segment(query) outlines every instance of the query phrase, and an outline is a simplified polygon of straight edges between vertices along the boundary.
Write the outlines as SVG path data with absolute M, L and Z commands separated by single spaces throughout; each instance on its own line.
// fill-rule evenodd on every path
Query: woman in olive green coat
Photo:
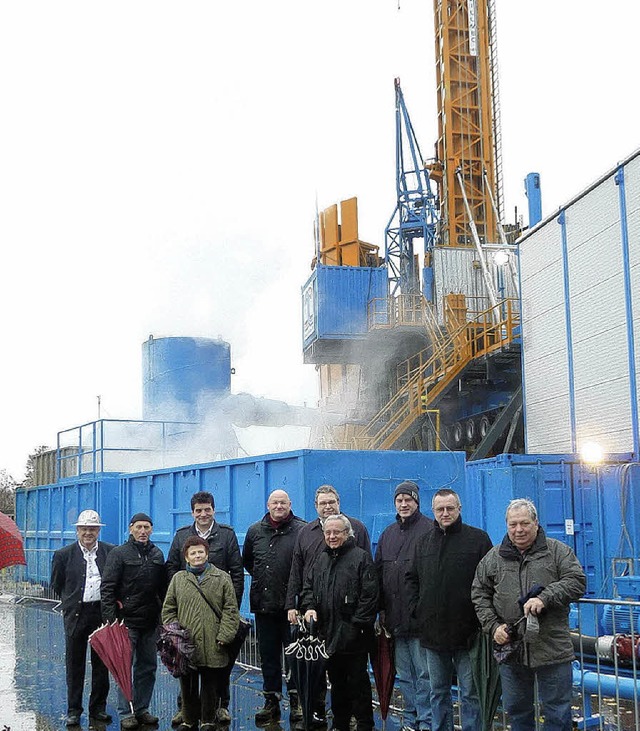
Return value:
M 218 701 L 216 692 L 218 671 L 228 664 L 228 655 L 224 647 L 234 639 L 239 625 L 239 613 L 234 589 L 230 576 L 225 572 L 208 563 L 209 544 L 198 536 L 190 536 L 185 543 L 183 551 L 188 569 L 176 573 L 170 583 L 162 610 L 162 624 L 176 622 L 189 630 L 196 649 L 192 660 L 197 669 L 180 678 L 182 697 L 183 722 L 178 731 L 188 731 L 198 728 L 198 720 L 202 721 L 201 731 L 214 731 Z

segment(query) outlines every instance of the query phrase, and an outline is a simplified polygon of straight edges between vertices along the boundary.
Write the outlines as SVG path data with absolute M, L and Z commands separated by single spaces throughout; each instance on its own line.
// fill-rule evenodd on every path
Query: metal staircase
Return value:
M 447 321 L 448 336 L 442 337 L 436 327 L 428 327 L 433 336 L 430 346 L 399 365 L 397 371 L 397 391 L 389 402 L 370 420 L 357 437 L 358 449 L 388 449 L 396 447 L 426 412 L 434 407 L 440 398 L 469 365 L 481 358 L 506 349 L 519 337 L 519 313 L 517 300 L 508 299 L 478 313 L 469 313 L 461 323 L 459 311 L 450 311 Z

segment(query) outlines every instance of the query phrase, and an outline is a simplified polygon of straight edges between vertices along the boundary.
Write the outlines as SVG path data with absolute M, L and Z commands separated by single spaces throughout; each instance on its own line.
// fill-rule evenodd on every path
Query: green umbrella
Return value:
M 474 682 L 479 699 L 482 717 L 482 731 L 491 731 L 494 717 L 498 707 L 501 696 L 501 683 L 498 665 L 493 656 L 492 642 L 488 635 L 479 631 L 470 650 L 470 657 Z

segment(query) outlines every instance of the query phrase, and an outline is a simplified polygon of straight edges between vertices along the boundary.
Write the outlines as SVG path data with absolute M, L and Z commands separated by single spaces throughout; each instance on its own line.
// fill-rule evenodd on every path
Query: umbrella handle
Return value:
M 309 632 L 310 638 L 313 638 L 315 634 L 316 624 L 316 620 L 310 617 L 309 622 Z

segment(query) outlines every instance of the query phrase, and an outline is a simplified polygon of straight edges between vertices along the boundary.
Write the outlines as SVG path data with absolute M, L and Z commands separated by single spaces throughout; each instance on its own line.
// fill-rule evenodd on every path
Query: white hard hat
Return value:
M 77 526 L 101 527 L 106 524 L 101 523 L 99 514 L 94 510 L 83 510 L 79 515 L 77 521 L 74 525 Z

